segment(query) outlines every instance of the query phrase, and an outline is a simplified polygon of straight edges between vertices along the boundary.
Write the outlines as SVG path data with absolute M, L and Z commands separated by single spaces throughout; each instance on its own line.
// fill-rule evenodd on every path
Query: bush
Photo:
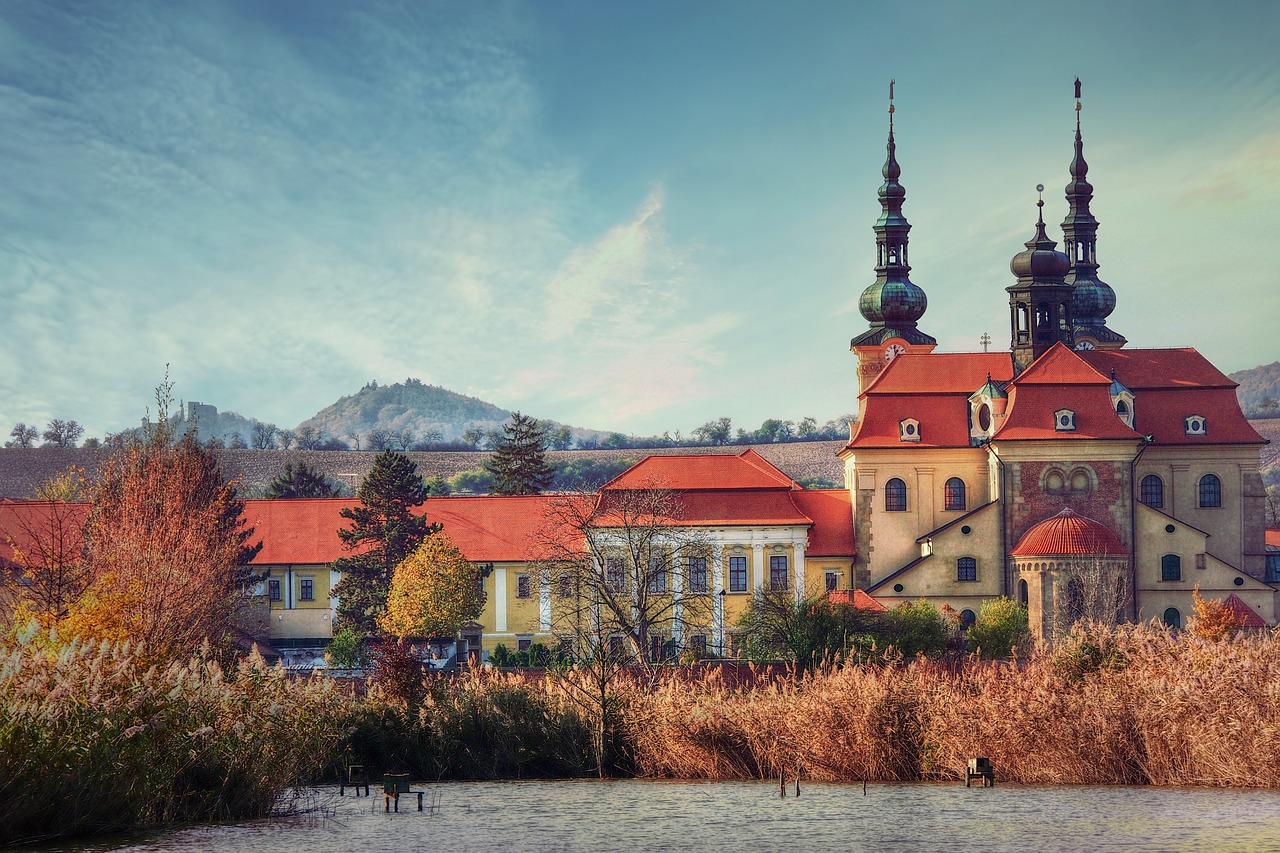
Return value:
M 990 657 L 1009 657 L 1016 651 L 1026 651 L 1030 642 L 1027 609 L 1008 598 L 1002 597 L 997 600 L 984 602 L 976 619 L 969 629 L 967 640 L 970 651 Z
M 339 740 L 347 704 L 328 679 L 292 679 L 254 655 L 226 672 L 205 650 L 190 661 L 159 666 L 137 657 L 130 643 L 60 641 L 56 635 L 39 632 L 34 625 L 8 640 L 0 651 L 0 845 L 93 833 L 119 832 L 176 822 L 256 818 L 270 813 L 285 790 L 311 780 Z
M 950 624 L 946 617 L 927 600 L 902 604 L 885 614 L 884 640 L 907 659 L 920 654 L 930 657 L 939 657 L 946 651 L 953 632 Z
M 362 638 L 358 632 L 349 627 L 342 629 L 333 635 L 332 639 L 326 650 L 331 666 L 342 668 L 355 668 L 367 664 L 367 657 Z

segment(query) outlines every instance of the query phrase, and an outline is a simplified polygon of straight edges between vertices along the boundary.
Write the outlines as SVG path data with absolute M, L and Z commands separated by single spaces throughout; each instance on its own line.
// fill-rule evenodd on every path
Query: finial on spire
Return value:
M 1037 204 L 1038 210 L 1039 225 L 1043 226 L 1043 221 L 1042 210 L 1044 205 L 1043 196 L 1044 184 L 1037 184 L 1036 189 L 1038 196 Z
M 893 102 L 894 98 L 894 92 L 895 80 L 891 78 L 889 90 L 889 109 L 888 107 L 890 130 L 892 133 L 893 125 L 893 116 L 895 109 Z
M 1080 127 L 1080 116 L 1082 108 L 1081 99 L 1081 82 L 1078 76 L 1075 80 L 1075 94 L 1076 102 L 1075 109 L 1077 113 L 1077 132 Z

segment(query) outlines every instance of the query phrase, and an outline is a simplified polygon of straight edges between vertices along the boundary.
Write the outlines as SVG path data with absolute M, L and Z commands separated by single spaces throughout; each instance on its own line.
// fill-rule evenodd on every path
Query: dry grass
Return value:
M 1280 787 L 1280 633 L 1213 643 L 1143 627 L 1081 631 L 1053 657 L 1042 656 L 1020 664 L 971 661 L 950 669 L 925 661 L 869 666 L 849 665 L 754 691 L 731 691 L 711 680 L 695 683 L 668 683 L 632 704 L 627 721 L 640 771 L 645 775 L 687 778 L 764 778 L 784 770 L 820 780 L 912 780 L 961 778 L 969 756 L 989 756 L 1001 780 L 1020 783 L 1121 784 Z

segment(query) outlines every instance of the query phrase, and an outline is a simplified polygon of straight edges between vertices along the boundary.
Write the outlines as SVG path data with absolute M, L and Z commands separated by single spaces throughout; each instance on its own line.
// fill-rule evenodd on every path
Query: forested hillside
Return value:
M 1246 416 L 1250 418 L 1280 418 L 1280 361 L 1268 365 L 1264 365 L 1230 374 L 1230 378 L 1239 383 L 1237 394 Z

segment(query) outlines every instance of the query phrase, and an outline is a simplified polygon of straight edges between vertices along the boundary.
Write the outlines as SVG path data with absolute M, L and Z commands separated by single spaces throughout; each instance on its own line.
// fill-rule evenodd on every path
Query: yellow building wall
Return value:
M 930 448 L 904 444 L 903 448 L 860 450 L 845 457 L 846 477 L 854 486 L 853 496 L 859 571 L 866 575 L 857 582 L 860 586 L 873 584 L 920 555 L 915 539 L 923 534 L 942 526 L 991 500 L 991 474 L 987 452 L 980 448 Z M 885 510 L 885 485 L 893 478 L 901 479 L 907 487 L 907 511 Z M 952 477 L 960 478 L 966 485 L 965 510 L 945 510 L 944 485 Z

